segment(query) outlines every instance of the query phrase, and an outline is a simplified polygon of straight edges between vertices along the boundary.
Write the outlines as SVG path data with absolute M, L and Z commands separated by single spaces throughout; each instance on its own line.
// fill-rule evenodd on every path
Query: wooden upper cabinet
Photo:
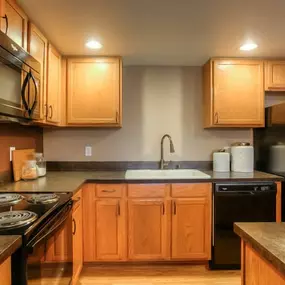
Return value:
M 77 282 L 83 266 L 83 223 L 82 218 L 83 220 L 82 214 L 83 216 L 82 201 L 82 191 L 79 191 L 74 198 L 75 203 L 73 209 L 74 209 L 72 215 L 72 241 L 73 263 L 73 283 L 71 284 L 77 284 Z
M 269 108 L 268 115 L 268 121 L 269 125 L 285 125 L 285 103 L 281 104 L 275 105 Z
M 167 227 L 168 223 L 166 207 L 164 199 L 133 199 L 128 201 L 128 240 L 129 260 L 164 260 L 169 258 L 169 235 Z
M 68 58 L 67 63 L 67 125 L 88 126 L 121 126 L 122 114 L 122 106 L 121 75 L 121 58 L 100 58 L 92 57 L 90 58 Z
M 40 116 L 40 120 L 43 120 L 46 114 L 45 101 L 46 103 L 46 87 L 47 77 L 46 79 L 47 73 L 47 60 L 48 42 L 46 38 L 41 32 L 33 23 L 29 22 L 28 31 L 28 51 L 36 60 L 40 62 L 41 66 L 40 82 L 40 95 L 41 97 L 39 102 L 41 102 L 40 106 L 39 107 Z
M 100 261 L 109 261 L 124 260 L 126 257 L 126 244 L 125 235 L 126 231 L 125 224 L 126 217 L 125 212 L 125 207 L 124 202 L 118 199 L 109 199 L 100 199 L 96 201 L 96 214 L 95 233 L 96 255 L 96 259 Z
M 52 124 L 58 125 L 60 122 L 61 95 L 61 57 L 57 50 L 50 44 L 48 44 L 48 48 L 47 81 L 47 97 L 46 104 L 47 112 L 46 121 Z
M 285 91 L 285 60 L 282 61 L 278 60 L 271 60 L 265 62 L 265 90 L 268 91 Z
M 204 126 L 205 128 L 218 127 L 260 127 L 264 126 L 264 94 L 263 61 L 257 60 L 227 59 L 215 59 L 209 61 L 204 67 Z
M 0 11 L 2 17 L 6 17 L 5 19 L 1 17 L 1 31 L 5 33 L 7 32 L 7 35 L 14 41 L 19 45 L 25 49 L 27 49 L 27 37 L 28 17 L 23 11 L 17 4 L 15 0 L 4 0 L 0 6 L 0 7 L 2 11 Z

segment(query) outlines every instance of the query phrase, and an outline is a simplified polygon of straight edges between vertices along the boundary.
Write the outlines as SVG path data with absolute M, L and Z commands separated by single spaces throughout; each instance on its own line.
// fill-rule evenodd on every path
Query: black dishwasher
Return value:
M 276 197 L 277 187 L 275 183 L 268 182 L 256 182 L 252 183 L 228 183 L 214 184 L 213 199 L 213 219 L 212 242 L 212 259 L 209 264 L 211 269 L 240 269 L 240 262 L 241 242 L 239 237 L 233 232 L 233 224 L 236 222 L 272 222 L 276 221 Z

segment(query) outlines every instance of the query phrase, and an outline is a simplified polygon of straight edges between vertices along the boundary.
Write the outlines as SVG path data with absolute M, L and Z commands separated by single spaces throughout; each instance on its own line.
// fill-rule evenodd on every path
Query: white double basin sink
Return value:
M 187 180 L 194 179 L 206 179 L 211 178 L 211 176 L 201 171 L 194 169 L 179 169 L 153 170 L 148 169 L 144 170 L 127 170 L 125 175 L 125 179 L 132 180 L 137 180 L 158 179 L 156 180 L 162 179 L 160 180 L 167 179 Z

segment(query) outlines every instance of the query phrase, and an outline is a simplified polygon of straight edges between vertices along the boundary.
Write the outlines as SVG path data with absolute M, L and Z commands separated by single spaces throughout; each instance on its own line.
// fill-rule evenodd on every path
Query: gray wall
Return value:
M 124 67 L 123 74 L 123 129 L 44 129 L 44 151 L 46 159 L 50 161 L 143 161 L 155 161 L 160 159 L 160 139 L 164 133 L 168 133 L 172 136 L 177 153 L 166 157 L 172 160 L 178 160 L 205 161 L 210 160 L 212 151 L 236 141 L 251 141 L 251 130 L 247 129 L 209 130 L 203 130 L 202 91 L 202 67 Z M 93 157 L 84 157 L 84 145 L 91 145 L 93 149 Z

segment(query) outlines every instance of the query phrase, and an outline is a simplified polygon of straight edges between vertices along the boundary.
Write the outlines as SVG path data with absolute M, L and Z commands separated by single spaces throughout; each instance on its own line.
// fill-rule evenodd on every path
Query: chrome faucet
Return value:
M 169 162 L 166 162 L 164 159 L 164 139 L 167 137 L 169 139 L 170 145 L 170 153 L 174 153 L 175 151 L 173 142 L 171 136 L 167 134 L 166 134 L 162 137 L 161 142 L 161 154 L 160 165 L 160 169 L 164 169 L 167 165 L 168 167 Z

